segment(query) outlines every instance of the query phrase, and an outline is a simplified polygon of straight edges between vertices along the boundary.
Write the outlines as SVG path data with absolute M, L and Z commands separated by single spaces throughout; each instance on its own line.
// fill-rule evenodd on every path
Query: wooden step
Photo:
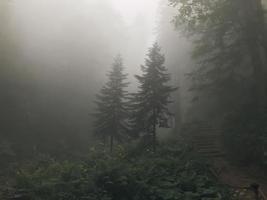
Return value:
M 193 141 L 220 141 L 220 138 L 212 137 L 197 137 L 193 138 Z
M 199 149 L 196 151 L 205 153 L 214 152 L 222 152 L 224 151 L 220 148 L 206 149 L 203 148 Z
M 219 151 L 224 151 L 220 148 L 216 147 L 214 148 L 198 148 L 198 151 L 208 152 Z
M 200 148 L 210 148 L 214 147 L 219 148 L 217 147 L 222 148 L 221 145 L 213 143 L 210 143 L 206 144 L 208 143 L 203 144 L 199 143 L 200 144 L 196 144 L 194 145 Z
M 221 152 L 216 152 L 218 153 L 207 153 L 203 154 L 202 152 L 202 156 L 210 158 L 221 158 L 225 156 L 225 153 Z
M 191 134 L 193 135 L 191 136 L 202 135 L 217 135 L 218 136 L 223 134 L 221 132 L 209 131 L 199 131 Z
M 221 137 L 221 135 L 217 135 L 211 134 L 210 135 L 206 134 L 207 135 L 193 135 L 193 139 L 206 138 L 213 138 L 220 139 Z
M 220 140 L 220 138 L 212 136 L 196 136 L 192 139 L 195 140 L 201 140 L 199 139 L 204 140 Z
M 202 129 L 197 129 L 198 132 L 204 131 L 207 132 L 215 132 L 222 133 L 222 131 L 217 129 L 209 128 L 200 128 Z
M 220 145 L 221 143 L 221 141 L 219 140 L 210 140 L 201 139 L 197 140 L 193 140 L 192 143 L 195 144 L 215 144 Z

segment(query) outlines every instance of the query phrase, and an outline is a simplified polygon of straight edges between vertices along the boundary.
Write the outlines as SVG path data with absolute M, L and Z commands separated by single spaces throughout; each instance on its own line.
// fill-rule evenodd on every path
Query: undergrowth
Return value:
M 41 163 L 36 163 L 22 169 L 17 172 L 15 191 L 14 195 L 23 197 L 28 200 L 79 200 L 83 199 L 90 200 L 213 200 L 229 200 L 229 192 L 225 187 L 219 184 L 209 171 L 209 167 L 207 163 L 192 152 L 188 146 L 175 142 L 170 142 L 161 145 L 155 153 L 136 147 L 126 147 L 119 146 L 112 155 L 108 153 L 101 147 L 92 148 L 87 158 L 80 161 L 64 161 L 60 162 L 52 159 Z

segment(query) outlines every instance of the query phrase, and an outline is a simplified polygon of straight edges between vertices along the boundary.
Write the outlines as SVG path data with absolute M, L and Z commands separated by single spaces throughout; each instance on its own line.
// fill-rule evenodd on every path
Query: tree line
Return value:
M 164 64 L 165 60 L 164 56 L 160 51 L 160 46 L 156 43 L 148 50 L 148 56 L 145 61 L 145 65 L 141 65 L 142 75 L 135 75 L 135 76 L 139 83 L 138 91 L 134 93 L 127 92 L 127 87 L 129 84 L 126 80 L 128 75 L 124 73 L 123 60 L 119 54 L 115 59 L 110 72 L 107 73 L 108 80 L 96 97 L 96 112 L 94 113 L 95 119 L 95 135 L 102 140 L 105 145 L 109 141 L 110 152 L 113 152 L 114 142 L 121 142 L 129 140 L 133 138 L 146 138 L 150 148 L 155 152 L 156 151 L 157 137 L 157 127 L 168 128 L 168 119 L 173 115 L 168 108 L 169 103 L 171 103 L 171 93 L 177 89 L 169 85 L 170 77 Z
M 195 97 L 194 107 L 190 114 L 202 113 L 206 120 L 212 121 L 217 120 L 223 128 L 225 144 L 231 155 L 235 158 L 239 160 L 248 162 L 263 161 L 264 151 L 267 151 L 267 116 L 266 112 L 267 76 L 267 31 L 266 14 L 263 0 L 186 0 L 169 0 L 169 3 L 175 8 L 176 14 L 172 21 L 174 26 L 193 41 L 193 46 L 192 59 L 196 62 L 188 76 L 191 81 L 191 90 Z

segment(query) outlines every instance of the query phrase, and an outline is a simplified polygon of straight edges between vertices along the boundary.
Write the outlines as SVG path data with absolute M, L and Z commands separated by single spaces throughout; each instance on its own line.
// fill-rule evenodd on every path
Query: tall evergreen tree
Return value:
M 177 14 L 174 19 L 175 25 L 184 28 L 185 32 L 190 36 L 194 36 L 195 42 L 194 57 L 199 63 L 190 75 L 194 84 L 193 90 L 204 93 L 207 99 L 215 98 L 221 104 L 219 112 L 215 112 L 213 118 L 222 119 L 222 116 L 227 116 L 224 120 L 224 136 L 225 142 L 231 151 L 231 155 L 236 155 L 235 158 L 240 159 L 244 156 L 243 160 L 251 161 L 261 160 L 264 154 L 262 150 L 264 145 L 262 138 L 266 138 L 266 117 L 265 112 L 267 104 L 267 83 L 266 79 L 267 71 L 267 41 L 266 37 L 267 31 L 267 23 L 262 0 L 169 0 L 172 5 L 177 9 Z M 200 106 L 208 108 L 201 103 Z M 240 149 L 245 150 L 240 153 Z M 255 153 L 253 156 L 251 152 Z
M 157 126 L 168 128 L 168 118 L 172 115 L 168 108 L 168 104 L 171 103 L 170 99 L 171 93 L 177 89 L 168 85 L 168 83 L 170 80 L 170 76 L 167 72 L 165 65 L 164 67 L 165 58 L 163 54 L 161 54 L 159 45 L 156 42 L 151 49 L 150 47 L 148 54 L 148 57 L 145 61 L 145 66 L 140 66 L 143 73 L 141 76 L 137 75 L 135 76 L 140 84 L 138 92 L 134 94 L 132 99 L 133 101 L 132 106 L 133 110 L 133 114 L 131 122 L 134 127 L 134 131 L 145 134 L 147 137 L 148 135 L 151 140 L 154 152 L 156 149 L 156 132 Z
M 237 99 L 235 95 L 237 93 L 245 87 L 249 88 L 255 101 L 255 105 L 260 111 L 266 104 L 266 55 L 267 57 L 266 27 L 267 23 L 264 17 L 264 10 L 261 0 L 194 0 L 169 0 L 172 5 L 177 8 L 178 12 L 174 19 L 176 26 L 184 27 L 186 32 L 191 36 L 193 35 L 195 39 L 195 49 L 193 53 L 194 57 L 198 62 L 198 67 L 190 74 L 194 83 L 194 89 L 203 90 L 203 89 L 227 96 L 232 96 Z M 236 102 L 240 104 L 239 100 L 247 99 L 243 96 Z M 228 93 L 232 91 L 233 96 Z
M 123 73 L 123 60 L 119 54 L 114 60 L 111 71 L 107 75 L 109 80 L 103 87 L 97 97 L 96 103 L 97 107 L 97 111 L 95 114 L 96 119 L 95 122 L 95 133 L 99 138 L 103 139 L 104 143 L 109 139 L 110 141 L 110 151 L 113 152 L 114 141 L 122 141 L 126 136 L 128 131 L 127 116 L 128 116 L 127 111 L 127 97 L 128 93 L 124 89 L 129 85 L 125 81 L 128 75 Z

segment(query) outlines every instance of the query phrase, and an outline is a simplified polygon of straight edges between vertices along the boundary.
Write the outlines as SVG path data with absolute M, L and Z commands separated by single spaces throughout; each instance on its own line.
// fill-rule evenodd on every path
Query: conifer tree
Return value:
M 263 150 L 265 145 L 262 138 L 266 137 L 266 123 L 265 112 L 267 104 L 267 84 L 266 80 L 267 52 L 267 21 L 263 0 L 169 0 L 171 4 L 177 9 L 177 13 L 173 21 L 178 29 L 183 29 L 194 41 L 194 45 L 193 58 L 198 62 L 190 76 L 194 86 L 191 89 L 208 99 L 213 98 L 218 105 L 219 109 L 213 109 L 212 119 L 216 118 L 222 120 L 222 115 L 228 116 L 224 118 L 224 137 L 225 143 L 232 155 L 236 155 L 236 159 L 240 159 L 244 155 L 243 159 L 249 162 L 253 160 L 261 160 L 264 154 Z M 203 103 L 198 104 L 203 107 Z M 238 150 L 244 150 L 242 153 Z M 257 154 L 258 158 L 254 157 Z M 253 156 L 251 152 L 255 153 Z
M 240 105 L 240 101 L 247 100 L 243 97 L 249 92 L 252 93 L 252 98 L 255 99 L 255 108 L 260 111 L 266 106 L 267 99 L 266 86 L 266 71 L 267 41 L 266 37 L 267 31 L 266 27 L 267 23 L 262 0 L 197 0 L 193 1 L 189 0 L 168 0 L 177 9 L 177 13 L 173 21 L 177 28 L 183 29 L 191 37 L 193 36 L 195 47 L 193 53 L 193 57 L 198 63 L 195 69 L 190 73 L 193 83 L 193 90 L 214 92 L 219 95 L 224 93 L 223 97 L 224 101 L 228 101 L 228 104 L 237 99 L 235 95 L 244 89 L 244 85 L 247 84 L 241 98 L 237 100 L 236 104 Z M 229 112 L 233 107 L 229 107 Z M 249 91 L 245 91 L 250 87 Z M 228 91 L 232 91 L 230 95 Z
M 128 114 L 127 113 L 127 97 L 128 93 L 124 89 L 129 85 L 125 81 L 128 75 L 123 73 L 123 60 L 119 54 L 114 60 L 111 71 L 107 75 L 108 81 L 103 87 L 100 92 L 97 96 L 96 104 L 97 108 L 97 112 L 95 114 L 95 134 L 105 142 L 109 139 L 110 149 L 111 153 L 113 151 L 114 141 L 122 141 L 126 136 L 128 131 L 127 118 Z
M 163 54 L 161 54 L 159 45 L 156 42 L 151 49 L 150 47 L 148 54 L 148 57 L 145 61 L 145 66 L 140 66 L 143 73 L 141 76 L 137 75 L 135 76 L 140 84 L 138 93 L 133 94 L 132 103 L 132 107 L 133 111 L 132 115 L 131 122 L 134 131 L 140 134 L 141 133 L 148 137 L 152 143 L 153 149 L 154 152 L 156 149 L 156 130 L 158 126 L 168 128 L 168 118 L 172 115 L 168 108 L 168 104 L 171 103 L 170 99 L 171 93 L 177 89 L 167 84 L 170 80 L 170 76 L 167 72 L 165 65 L 164 67 L 165 58 Z

